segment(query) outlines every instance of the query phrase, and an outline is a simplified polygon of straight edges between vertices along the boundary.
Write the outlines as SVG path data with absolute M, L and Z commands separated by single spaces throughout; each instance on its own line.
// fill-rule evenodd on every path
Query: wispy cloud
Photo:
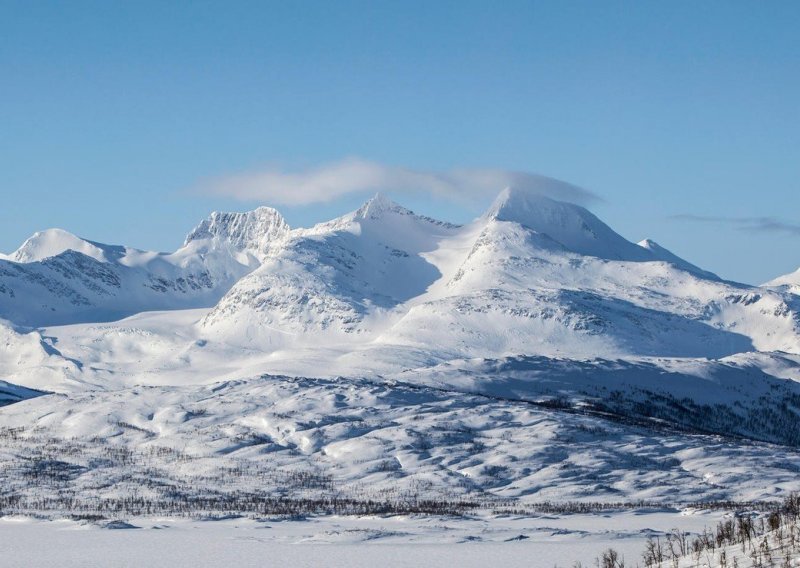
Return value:
M 273 168 L 214 179 L 202 184 L 199 189 L 204 193 L 230 197 L 245 201 L 255 201 L 279 205 L 302 205 L 332 201 L 343 196 L 356 193 L 386 191 L 398 193 L 425 193 L 441 198 L 466 201 L 472 201 L 494 195 L 507 187 L 513 187 L 564 200 L 583 204 L 599 200 L 594 193 L 574 185 L 533 173 L 495 169 L 456 169 L 445 171 L 420 170 L 382 164 L 357 158 L 350 158 L 313 168 L 297 171 Z
M 730 217 L 704 216 L 688 214 L 675 215 L 671 217 L 672 219 L 703 223 L 708 223 L 726 225 L 738 230 L 757 233 L 782 233 L 800 237 L 800 224 L 789 222 L 773 217 Z

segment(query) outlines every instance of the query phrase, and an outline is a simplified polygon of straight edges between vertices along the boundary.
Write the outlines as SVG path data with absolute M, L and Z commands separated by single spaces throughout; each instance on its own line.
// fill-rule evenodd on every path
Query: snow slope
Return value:
M 82 239 L 66 231 L 59 229 L 49 229 L 34 234 L 23 243 L 15 252 L 7 257 L 11 260 L 22 263 L 40 261 L 60 254 L 68 250 L 79 252 L 101 262 L 108 262 L 108 253 L 114 251 L 115 247 L 110 247 Z
M 645 261 L 655 258 L 623 238 L 583 207 L 518 190 L 507 188 L 501 192 L 483 217 L 490 221 L 511 222 L 544 235 L 571 251 L 578 254 L 612 260 Z
M 762 286 L 769 287 L 782 287 L 796 294 L 800 294 L 800 268 L 797 271 L 784 275 L 766 283 Z
M 44 393 L 30 389 L 25 388 L 2 381 L 0 381 L 0 406 L 3 406 L 15 403 L 28 399 L 43 395 Z
M 655 258 L 662 261 L 667 262 L 689 272 L 693 272 L 703 277 L 713 279 L 719 279 L 718 276 L 710 272 L 703 270 L 696 266 L 679 257 L 667 249 L 650 239 L 644 239 L 637 244 L 650 251 Z
M 800 453 L 797 449 L 724 437 L 692 434 L 667 427 L 608 420 L 603 414 L 572 412 L 528 402 L 397 382 L 384 383 L 361 379 L 309 379 L 265 375 L 204 386 L 145 386 L 114 391 L 42 396 L 6 407 L 0 413 L 0 471 L 4 472 L 4 492 L 22 496 L 12 510 L 32 515 L 45 499 L 44 511 L 95 514 L 133 495 L 152 500 L 152 515 L 174 515 L 184 506 L 183 497 L 221 495 L 222 501 L 191 505 L 192 513 L 218 513 L 227 499 L 244 511 L 260 505 L 246 496 L 296 499 L 336 498 L 388 502 L 467 499 L 497 507 L 507 500 L 520 503 L 581 501 L 613 503 L 643 500 L 667 504 L 712 500 L 770 500 L 774 494 L 800 489 Z M 135 515 L 140 505 L 130 504 L 120 514 Z M 91 497 L 74 505 L 72 495 Z

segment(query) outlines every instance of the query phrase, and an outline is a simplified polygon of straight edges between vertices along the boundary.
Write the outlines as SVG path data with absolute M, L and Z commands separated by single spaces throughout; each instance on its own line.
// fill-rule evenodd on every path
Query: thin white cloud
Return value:
M 398 193 L 426 193 L 439 198 L 464 201 L 484 200 L 488 196 L 493 196 L 508 186 L 563 200 L 584 204 L 599 199 L 592 192 L 568 183 L 532 173 L 494 169 L 457 169 L 446 171 L 430 171 L 385 165 L 357 158 L 349 158 L 307 170 L 291 172 L 276 168 L 218 178 L 202 185 L 200 189 L 204 193 L 229 197 L 244 201 L 255 201 L 278 205 L 304 205 L 331 201 L 350 194 L 382 191 Z
M 689 214 L 672 215 L 672 219 L 702 223 L 710 223 L 730 226 L 738 230 L 756 233 L 781 233 L 800 237 L 800 224 L 784 221 L 775 217 L 737 217 L 737 218 L 713 216 L 704 216 Z

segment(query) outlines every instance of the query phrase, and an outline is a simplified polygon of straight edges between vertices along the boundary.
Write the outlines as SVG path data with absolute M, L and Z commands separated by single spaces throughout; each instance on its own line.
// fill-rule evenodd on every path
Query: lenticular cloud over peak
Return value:
M 572 184 L 530 172 L 485 168 L 458 168 L 447 170 L 422 170 L 379 163 L 358 158 L 347 158 L 342 160 L 315 167 L 292 171 L 276 167 L 218 178 L 202 184 L 199 190 L 203 193 L 225 196 L 245 201 L 257 201 L 282 205 L 303 205 L 328 202 L 353 193 L 387 191 L 412 194 L 428 194 L 435 197 L 467 202 L 493 196 L 507 187 L 575 203 L 584 204 L 599 200 L 598 196 L 590 191 Z

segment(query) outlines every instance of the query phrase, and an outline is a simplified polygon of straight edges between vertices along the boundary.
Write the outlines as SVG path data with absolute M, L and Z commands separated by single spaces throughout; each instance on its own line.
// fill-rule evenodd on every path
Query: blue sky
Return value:
M 162 250 L 175 249 L 192 226 L 213 209 L 246 210 L 261 201 L 206 190 L 258 172 L 305 172 L 355 159 L 421 173 L 492 169 L 539 173 L 569 182 L 602 197 L 589 208 L 631 241 L 650 237 L 687 259 L 727 278 L 757 283 L 800 267 L 800 2 L 469 2 L 26 2 L 0 2 L 0 251 L 9 252 L 35 230 L 57 226 L 94 240 Z M 456 221 L 470 220 L 492 201 L 488 191 L 465 200 L 390 187 L 389 195 L 421 212 Z M 277 204 L 292 225 L 306 225 L 352 209 L 371 191 L 366 190 L 321 203 Z

